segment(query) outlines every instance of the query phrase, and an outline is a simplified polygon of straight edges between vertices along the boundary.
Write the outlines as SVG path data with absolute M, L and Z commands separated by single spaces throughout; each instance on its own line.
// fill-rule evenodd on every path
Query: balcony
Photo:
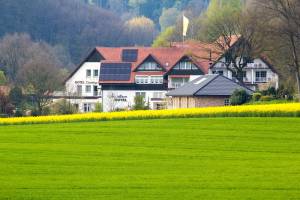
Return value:
M 267 78 L 265 77 L 256 77 L 255 80 L 256 83 L 266 83 L 267 82 Z

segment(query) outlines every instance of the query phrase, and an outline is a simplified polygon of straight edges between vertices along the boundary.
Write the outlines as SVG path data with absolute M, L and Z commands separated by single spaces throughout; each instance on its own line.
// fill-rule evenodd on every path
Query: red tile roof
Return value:
M 132 69 L 131 80 L 127 81 L 121 81 L 123 82 L 134 83 L 134 75 L 138 74 L 141 75 L 153 75 L 157 74 L 162 75 L 166 72 L 135 72 L 136 68 L 146 60 L 150 55 L 167 71 L 173 68 L 183 57 L 187 56 L 192 59 L 195 65 L 205 74 L 207 74 L 212 63 L 209 59 L 214 60 L 221 55 L 217 53 L 215 45 L 196 41 L 187 41 L 183 43 L 172 43 L 170 47 L 157 48 L 147 47 L 121 47 L 117 48 L 107 47 L 96 47 L 96 51 L 100 53 L 104 58 L 103 63 L 111 63 L 115 62 L 120 63 L 122 62 L 122 51 L 125 49 L 138 49 L 138 56 L 136 62 L 132 62 Z M 105 83 L 110 83 L 109 81 L 105 81 Z M 103 81 L 99 83 L 104 83 Z
M 105 59 L 100 62 L 105 63 L 122 63 L 122 51 L 125 49 L 138 49 L 138 56 L 136 62 L 132 62 L 132 67 L 131 80 L 121 82 L 128 83 L 134 83 L 134 74 L 141 74 L 141 72 L 135 72 L 135 69 L 141 64 L 151 55 L 165 70 L 164 74 L 178 63 L 183 57 L 187 56 L 192 59 L 195 65 L 205 74 L 207 74 L 211 65 L 213 61 L 209 60 L 216 60 L 220 55 L 218 49 L 215 44 L 210 44 L 192 40 L 183 42 L 177 42 L 171 43 L 170 47 L 155 48 L 151 47 L 96 47 L 89 55 L 66 80 L 66 81 L 76 73 L 76 72 L 81 66 L 94 52 L 98 52 Z M 156 72 L 151 72 L 151 74 L 156 74 Z M 109 83 L 106 80 L 105 83 Z

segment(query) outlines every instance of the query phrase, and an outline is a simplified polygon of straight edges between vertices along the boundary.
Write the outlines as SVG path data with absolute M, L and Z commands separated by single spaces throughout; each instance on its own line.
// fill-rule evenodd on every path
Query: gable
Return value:
M 167 75 L 204 75 L 203 71 L 200 68 L 192 59 L 187 56 L 184 56 L 180 58 L 172 68 L 168 71 Z
M 162 67 L 162 65 L 151 55 L 150 55 L 140 63 L 135 70 L 136 71 L 165 71 L 164 67 Z
M 92 51 L 90 55 L 85 59 L 85 62 L 101 62 L 99 61 L 104 60 L 104 58 L 98 51 L 94 50 L 95 51 Z
M 79 64 L 76 68 L 67 78 L 64 82 L 65 84 L 81 67 L 85 64 L 83 63 L 90 62 L 100 62 L 100 61 L 105 59 L 96 48 L 94 50 L 90 52 L 88 56 Z

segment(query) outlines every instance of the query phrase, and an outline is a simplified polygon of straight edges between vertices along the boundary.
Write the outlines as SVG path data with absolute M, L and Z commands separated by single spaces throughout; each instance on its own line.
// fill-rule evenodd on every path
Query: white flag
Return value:
M 187 36 L 187 33 L 189 25 L 189 19 L 183 15 L 183 36 Z

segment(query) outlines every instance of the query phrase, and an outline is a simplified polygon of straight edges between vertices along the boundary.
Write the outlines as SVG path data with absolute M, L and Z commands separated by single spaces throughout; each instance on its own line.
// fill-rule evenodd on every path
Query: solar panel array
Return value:
M 138 54 L 138 50 L 136 49 L 124 49 L 122 52 L 122 61 L 125 62 L 136 62 L 137 60 Z
M 131 70 L 131 63 L 103 63 L 101 64 L 100 73 L 100 81 L 128 81 L 130 80 Z

